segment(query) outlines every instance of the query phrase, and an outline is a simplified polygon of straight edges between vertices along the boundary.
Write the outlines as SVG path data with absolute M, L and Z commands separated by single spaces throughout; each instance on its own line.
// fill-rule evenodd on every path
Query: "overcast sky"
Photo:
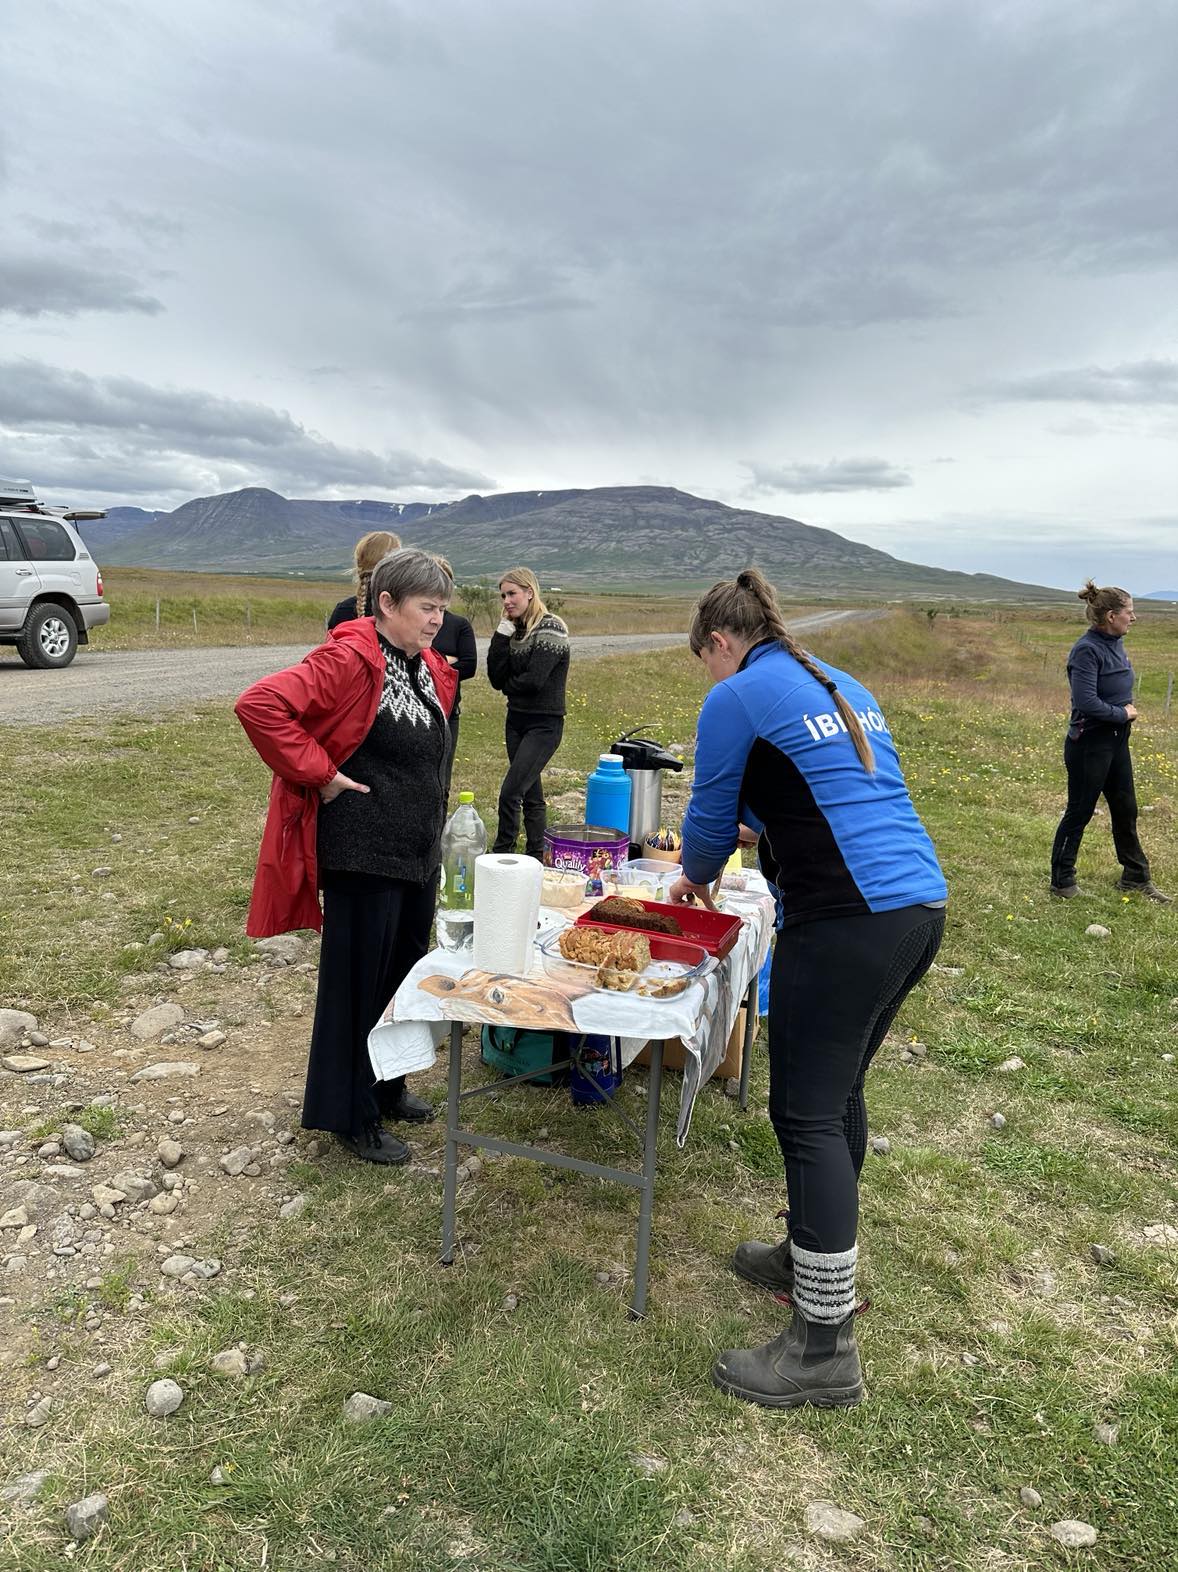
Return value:
M 30 478 L 55 499 L 162 506 L 251 483 L 298 495 L 435 499 L 485 491 L 655 482 L 825 526 L 908 559 L 1072 587 L 1089 574 L 1140 592 L 1178 588 L 1178 92 L 1178 7 L 1165 0 L 839 0 L 805 8 L 775 0 L 418 0 L 41 0 L 4 7 L 5 91 L 0 140 L 0 473 Z

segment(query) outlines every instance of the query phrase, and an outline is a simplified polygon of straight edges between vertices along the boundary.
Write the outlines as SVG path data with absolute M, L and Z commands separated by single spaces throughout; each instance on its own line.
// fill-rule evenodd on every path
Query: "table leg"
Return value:
M 743 1042 L 739 1083 L 739 1106 L 742 1112 L 747 1111 L 748 1101 L 748 1093 L 755 1025 L 755 1011 L 759 978 L 755 973 L 746 995 L 745 1006 L 746 1019 Z
M 454 1257 L 454 1229 L 457 1186 L 458 1146 L 456 1134 L 459 1128 L 459 1109 L 462 1068 L 462 1024 L 456 1021 L 451 1023 L 446 1122 L 446 1135 L 444 1151 L 444 1178 L 441 1265 L 452 1265 Z
M 630 1312 L 631 1320 L 644 1317 L 648 1285 L 650 1240 L 652 1220 L 662 1075 L 663 1040 L 654 1040 L 651 1044 L 651 1053 L 648 1077 L 647 1113 L 643 1163 L 643 1182 L 640 1194 L 640 1206 L 636 1246 L 633 1301 Z

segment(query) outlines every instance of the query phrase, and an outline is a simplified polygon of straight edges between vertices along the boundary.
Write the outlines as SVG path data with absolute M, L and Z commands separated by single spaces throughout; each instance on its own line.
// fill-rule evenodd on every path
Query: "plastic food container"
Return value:
M 643 935 L 650 940 L 651 962 L 642 972 L 635 987 L 627 990 L 610 989 L 601 986 L 596 979 L 601 968 L 598 964 L 569 960 L 560 951 L 561 929 L 547 934 L 538 944 L 545 973 L 555 978 L 606 993 L 617 993 L 621 996 L 654 999 L 680 996 L 690 983 L 710 970 L 714 962 L 701 946 L 657 934 Z M 668 985 L 672 991 L 663 994 L 662 989 Z
M 682 940 L 675 939 L 668 942 L 687 942 L 698 945 L 717 958 L 722 958 L 730 952 L 736 941 L 742 920 L 739 916 L 710 911 L 701 905 L 668 904 L 643 899 L 638 902 L 646 911 L 675 918 L 682 929 Z M 630 928 L 625 924 L 614 924 L 595 922 L 588 912 L 576 919 L 576 926 L 587 925 L 608 928 Z M 638 929 L 652 940 L 663 937 Z
M 581 907 L 586 897 L 586 876 L 581 870 L 544 867 L 542 875 L 541 906 L 560 910 L 577 909 Z
M 623 896 L 628 898 L 666 901 L 673 883 L 681 876 L 681 867 L 675 863 L 644 858 L 631 860 L 614 870 L 602 870 L 601 881 L 603 896 Z

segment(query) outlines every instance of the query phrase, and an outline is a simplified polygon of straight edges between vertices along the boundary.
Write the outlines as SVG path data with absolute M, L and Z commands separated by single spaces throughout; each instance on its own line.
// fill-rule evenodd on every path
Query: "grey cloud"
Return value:
M 95 378 L 27 359 L 0 365 L 0 429 L 32 432 L 49 442 L 55 468 L 84 461 L 115 469 L 125 460 L 165 453 L 170 461 L 215 477 L 222 486 L 262 483 L 282 487 L 376 486 L 387 489 L 486 489 L 494 485 L 486 476 L 402 451 L 373 452 L 341 446 L 300 425 L 289 414 L 258 403 L 225 399 L 197 390 L 160 389 L 128 377 Z
M 892 490 L 912 486 L 913 480 L 909 474 L 883 459 L 864 457 L 829 461 L 825 464 L 809 463 L 792 463 L 770 466 L 748 461 L 745 466 L 752 476 L 751 491 L 755 493 L 785 492 L 795 494 L 810 494 Z
M 24 255 L 10 253 L 0 257 L 0 312 L 28 318 L 51 316 L 74 317 L 86 311 L 155 314 L 165 310 L 160 300 L 144 292 L 136 280 L 124 272 L 97 266 L 76 263 L 50 254 Z
M 1045 372 L 992 385 L 989 392 L 1003 399 L 1036 402 L 1060 402 L 1123 405 L 1178 405 L 1178 361 L 1162 359 L 1146 359 L 1107 367 L 1093 366 Z

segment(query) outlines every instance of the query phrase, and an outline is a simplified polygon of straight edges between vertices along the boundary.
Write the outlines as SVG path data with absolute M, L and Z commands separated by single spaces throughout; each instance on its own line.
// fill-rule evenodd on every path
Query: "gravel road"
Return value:
M 0 725 L 46 725 L 111 711 L 159 714 L 193 703 L 234 696 L 259 677 L 293 664 L 307 653 L 306 645 L 268 646 L 94 653 L 84 648 L 70 667 L 57 671 L 25 668 L 13 651 L 5 650 L 0 661 Z M 652 650 L 684 644 L 684 633 L 574 636 L 572 646 L 575 659 L 593 659 L 630 651 Z M 792 626 L 801 633 L 848 619 L 880 615 L 862 611 L 833 611 L 798 618 Z M 488 640 L 478 640 L 481 667 Z

